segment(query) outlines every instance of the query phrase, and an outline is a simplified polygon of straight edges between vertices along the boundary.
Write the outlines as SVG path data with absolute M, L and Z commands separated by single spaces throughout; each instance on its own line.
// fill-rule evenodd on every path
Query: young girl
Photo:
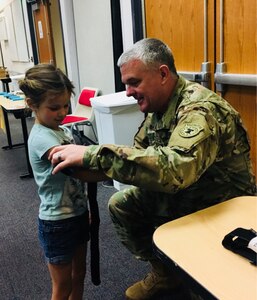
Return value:
M 71 94 L 73 94 L 74 87 L 70 81 L 60 69 L 48 64 L 40 64 L 33 67 L 26 72 L 24 80 L 19 81 L 20 88 L 24 93 L 28 105 L 35 114 L 35 123 L 30 133 L 28 142 L 30 162 L 32 167 L 35 180 L 38 186 L 38 192 L 41 202 L 39 209 L 39 217 L 38 221 L 39 235 L 39 239 L 43 249 L 52 281 L 52 300 L 62 299 L 77 300 L 82 299 L 85 274 L 86 274 L 86 256 L 87 242 L 89 239 L 89 223 L 87 203 L 87 197 L 84 190 L 84 185 L 79 180 L 61 173 L 52 176 L 52 171 L 53 167 L 48 159 L 48 154 L 53 147 L 63 144 L 72 143 L 72 138 L 69 134 L 68 130 L 60 127 L 62 121 L 68 113 Z

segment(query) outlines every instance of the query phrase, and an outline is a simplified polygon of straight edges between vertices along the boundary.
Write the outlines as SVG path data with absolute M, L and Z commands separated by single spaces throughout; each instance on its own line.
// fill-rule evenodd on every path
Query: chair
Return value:
M 72 133 L 79 138 L 79 144 L 97 144 L 98 142 L 97 133 L 96 135 L 95 119 L 93 109 L 91 106 L 90 98 L 96 97 L 99 93 L 99 89 L 88 87 L 84 87 L 81 92 L 73 113 L 66 116 L 62 122 L 62 126 L 70 127 Z M 84 134 L 84 129 L 83 131 L 79 130 L 79 126 L 86 126 L 91 127 L 93 135 L 93 139 L 88 136 Z

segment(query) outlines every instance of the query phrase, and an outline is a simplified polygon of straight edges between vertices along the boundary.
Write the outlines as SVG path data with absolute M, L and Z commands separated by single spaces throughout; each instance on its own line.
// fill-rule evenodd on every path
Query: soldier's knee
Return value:
M 132 211 L 134 211 L 135 207 L 134 202 L 135 204 L 135 194 L 134 192 L 135 188 L 131 188 L 129 189 L 125 189 L 118 192 L 111 196 L 110 200 L 109 201 L 108 206 L 110 213 L 116 215 L 116 216 L 123 215 L 130 213 Z
M 123 197 L 123 193 L 121 191 L 119 192 L 118 192 L 111 196 L 110 200 L 109 198 L 108 207 L 110 212 L 116 211 L 119 206 L 119 205 L 122 201 Z

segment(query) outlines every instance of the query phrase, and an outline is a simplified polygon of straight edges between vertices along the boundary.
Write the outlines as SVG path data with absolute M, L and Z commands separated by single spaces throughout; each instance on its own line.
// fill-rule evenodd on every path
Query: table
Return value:
M 10 91 L 9 88 L 9 83 L 12 81 L 10 77 L 6 77 L 4 78 L 0 78 L 0 79 L 2 82 L 3 90 L 4 92 L 8 92 Z
M 239 227 L 257 230 L 257 197 L 252 196 L 243 196 L 226 201 L 208 208 L 164 224 L 155 230 L 153 237 L 153 244 L 154 250 L 157 256 L 180 274 L 193 290 L 204 299 L 239 300 L 257 300 L 257 267 L 253 265 L 246 259 L 226 249 L 222 245 L 222 241 L 225 235 Z
M 11 149 L 15 147 L 23 146 L 24 144 L 28 172 L 24 174 L 20 175 L 20 178 L 33 177 L 33 174 L 31 166 L 29 161 L 28 148 L 27 142 L 28 138 L 28 134 L 26 120 L 26 113 L 25 108 L 26 110 L 25 102 L 24 100 L 12 101 L 2 96 L 0 96 L 0 106 L 2 107 L 4 119 L 7 138 L 8 145 L 1 148 L 5 150 L 10 149 Z M 8 113 L 13 113 L 17 119 L 20 119 L 21 121 L 23 137 L 23 143 L 13 144 L 12 142 L 10 129 L 8 117 Z

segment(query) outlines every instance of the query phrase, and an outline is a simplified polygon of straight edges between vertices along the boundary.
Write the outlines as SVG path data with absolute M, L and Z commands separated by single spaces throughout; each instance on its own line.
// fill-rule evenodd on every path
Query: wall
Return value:
M 24 51 L 27 51 L 28 55 L 26 59 L 22 58 L 20 62 L 18 58 L 12 58 L 13 52 L 14 42 L 13 37 L 11 34 L 10 28 L 7 27 L 8 40 L 2 40 L 1 43 L 4 61 L 4 65 L 7 67 L 10 74 L 24 73 L 27 69 L 34 65 L 32 61 L 31 62 L 32 52 L 31 42 L 28 23 L 26 16 L 24 19 L 25 35 L 21 37 L 21 33 L 16 32 L 17 36 L 17 47 L 20 46 L 19 38 L 22 38 L 23 45 L 26 45 L 27 49 Z M 10 7 L 11 3 L 20 0 L 2 0 L 0 4 L 0 14 L 6 15 L 4 12 L 10 11 Z M 22 6 L 25 17 L 27 14 L 26 1 L 22 1 Z M 20 30 L 23 22 L 19 21 L 16 27 L 16 30 Z M 5 21 L 8 26 L 9 19 Z M 23 48 L 22 50 L 24 50 L 24 46 Z M 2 61 L 1 64 L 2 66 Z
M 80 80 L 80 87 L 89 86 L 98 87 L 102 92 L 102 94 L 106 94 L 115 92 L 113 56 L 112 37 L 111 16 L 110 1 L 94 0 L 95 1 L 75 0 L 73 1 L 75 20 L 75 26 L 77 49 L 79 74 Z
M 76 95 L 85 86 L 90 86 L 97 87 L 101 90 L 102 94 L 107 94 L 115 92 L 114 68 L 112 37 L 111 12 L 110 1 L 94 0 L 75 0 L 71 1 L 63 0 L 59 0 L 61 10 L 62 28 L 64 36 L 64 44 L 66 59 L 66 66 L 68 75 L 74 83 L 76 87 Z M 122 23 L 124 50 L 132 43 L 131 12 L 130 1 L 124 0 L 120 0 L 121 4 Z M 11 72 L 19 73 L 23 73 L 35 63 L 31 62 L 14 62 L 10 59 L 8 42 L 2 42 L 5 64 Z M 28 22 L 27 17 L 25 17 L 25 23 L 29 53 L 29 57 L 32 57 L 32 50 Z M 10 3 L 16 0 L 3 0 L 0 4 L 0 12 Z M 22 0 L 23 5 L 24 15 L 27 16 L 26 1 Z
M 133 45 L 133 31 L 131 5 L 131 1 L 124 0 L 120 0 L 121 16 L 122 31 L 123 41 L 123 49 L 126 50 L 132 45 Z
M 75 29 L 75 20 L 73 6 L 73 2 L 65 0 L 59 0 L 60 6 L 61 18 L 62 26 L 63 38 L 65 53 L 65 58 L 67 75 L 73 83 L 75 87 L 75 94 L 79 96 L 80 88 L 79 75 L 78 66 L 77 49 Z M 72 99 L 72 111 L 74 108 L 75 104 Z

